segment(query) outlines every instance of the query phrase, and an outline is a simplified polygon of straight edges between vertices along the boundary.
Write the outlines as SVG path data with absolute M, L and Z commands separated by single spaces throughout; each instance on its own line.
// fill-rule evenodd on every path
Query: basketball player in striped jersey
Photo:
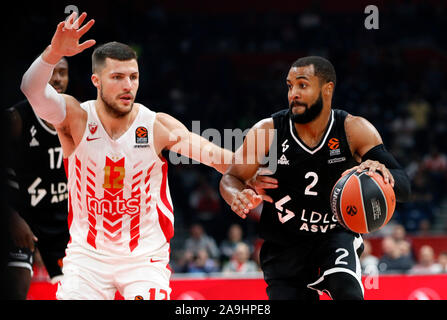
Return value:
M 167 177 L 168 162 L 161 155 L 162 150 L 170 150 L 208 165 L 223 173 L 229 167 L 224 163 L 234 155 L 231 151 L 222 149 L 188 130 L 182 123 L 165 113 L 156 113 L 135 101 L 139 83 L 139 73 L 136 53 L 129 46 L 116 42 L 107 43 L 96 48 L 92 56 L 92 83 L 97 89 L 97 99 L 80 103 L 72 96 L 59 94 L 46 84 L 54 66 L 63 56 L 72 56 L 96 44 L 92 39 L 79 44 L 79 39 L 95 24 L 93 19 L 82 25 L 86 17 L 86 12 L 77 17 L 74 12 L 66 21 L 59 24 L 50 44 L 38 59 L 32 64 L 23 77 L 21 88 L 37 114 L 55 126 L 61 143 L 68 180 L 69 200 L 69 225 L 70 239 L 63 262 L 64 277 L 58 286 L 57 299 L 113 299 L 117 289 L 125 299 L 170 299 L 169 277 L 171 273 L 169 266 L 170 241 L 174 233 L 174 215 Z
M 223 176 L 220 185 L 221 194 L 234 211 L 243 218 L 265 199 L 260 218 L 260 234 L 264 241 L 260 254 L 261 265 L 267 285 L 267 293 L 270 299 L 285 299 L 318 300 L 318 293 L 326 292 L 334 299 L 364 299 L 359 259 L 363 246 L 361 236 L 342 228 L 331 212 L 329 199 L 332 188 L 341 175 L 355 169 L 381 173 L 385 181 L 393 186 L 398 201 L 406 201 L 409 196 L 410 182 L 404 171 L 384 146 L 380 135 L 371 123 L 364 118 L 351 115 L 341 109 L 333 109 L 331 103 L 336 81 L 335 71 L 331 63 L 324 58 L 312 56 L 299 59 L 291 66 L 287 78 L 289 108 L 275 113 L 269 118 L 261 120 L 249 131 L 243 144 L 235 153 L 236 161 Z M 270 190 L 265 194 L 258 194 L 243 182 L 256 173 L 264 156 L 276 152 L 277 167 L 272 176 L 278 180 L 278 188 Z M 250 163 L 248 159 L 257 160 Z M 264 139 L 264 143 L 257 142 Z

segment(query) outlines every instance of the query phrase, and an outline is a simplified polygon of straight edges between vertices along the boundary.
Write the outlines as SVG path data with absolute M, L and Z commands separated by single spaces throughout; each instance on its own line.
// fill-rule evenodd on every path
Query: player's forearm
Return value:
M 210 165 L 215 169 L 222 174 L 225 174 L 227 170 L 232 163 L 234 155 L 232 151 L 222 148 L 219 147 L 215 145 L 213 147 L 216 153 L 217 151 L 218 155 L 216 158 L 215 156 L 214 162 Z
M 236 177 L 230 174 L 226 173 L 222 176 L 219 187 L 221 195 L 226 202 L 231 206 L 232 203 L 235 196 L 240 192 L 247 188 L 246 184 L 242 181 Z
M 411 192 L 411 183 L 409 178 L 404 169 L 400 168 L 396 169 L 389 169 L 390 173 L 392 174 L 395 181 L 394 188 L 395 193 L 396 197 L 396 201 L 401 202 L 406 202 L 410 200 Z
M 409 200 L 411 193 L 411 183 L 404 169 L 403 169 L 392 155 L 392 154 L 388 152 L 383 144 L 381 144 L 376 146 L 371 149 L 362 157 L 362 161 L 369 159 L 377 161 L 385 165 L 392 175 L 395 181 L 394 185 L 394 189 L 396 197 L 396 201 L 401 202 L 405 202 Z
M 37 115 L 41 118 L 53 124 L 59 124 L 65 119 L 66 113 L 66 107 L 65 100 L 62 95 L 58 94 L 56 90 L 50 85 L 48 83 L 51 78 L 55 64 L 49 62 L 53 62 L 56 56 L 52 54 L 50 50 L 45 50 L 45 52 L 34 61 L 24 75 L 21 84 L 21 90 L 27 98 Z M 48 60 L 44 60 L 44 55 L 48 58 Z M 49 51 L 47 55 L 44 54 Z
M 234 153 L 228 149 L 222 148 L 206 139 L 196 134 L 191 134 L 190 140 L 191 138 L 190 146 L 192 146 L 191 154 L 189 157 L 215 169 L 222 174 L 223 174 L 227 171 L 228 167 L 232 164 L 233 160 Z M 199 146 L 198 150 L 196 146 Z

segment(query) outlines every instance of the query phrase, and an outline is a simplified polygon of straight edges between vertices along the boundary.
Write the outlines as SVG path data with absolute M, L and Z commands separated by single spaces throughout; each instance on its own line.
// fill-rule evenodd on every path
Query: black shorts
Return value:
M 50 278 L 53 278 L 62 274 L 62 260 L 65 255 L 65 251 L 69 238 L 69 233 L 64 233 L 53 235 L 45 235 L 37 233 L 38 240 L 35 244 L 39 251 Z M 10 252 L 9 257 L 8 266 L 15 267 L 22 267 L 30 269 L 32 272 L 33 258 L 33 254 L 28 248 L 13 248 Z
M 363 241 L 360 235 L 341 230 L 327 234 L 321 234 L 304 237 L 294 245 L 287 247 L 270 242 L 264 242 L 260 254 L 261 267 L 264 273 L 264 278 L 267 284 L 267 293 L 270 299 L 284 299 L 319 300 L 318 294 L 324 292 L 331 296 L 331 291 L 335 292 L 334 287 L 349 290 L 346 286 L 354 286 L 363 298 L 363 286 L 361 282 L 361 268 L 359 258 L 363 250 Z

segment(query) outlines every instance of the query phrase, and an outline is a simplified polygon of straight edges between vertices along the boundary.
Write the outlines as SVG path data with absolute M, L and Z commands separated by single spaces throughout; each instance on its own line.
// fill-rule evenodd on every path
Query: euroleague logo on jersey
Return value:
M 341 154 L 340 143 L 339 139 L 337 138 L 332 138 L 328 141 L 329 155 L 330 157 L 337 156 Z M 345 157 L 340 157 L 342 158 L 336 158 L 328 160 L 329 165 L 330 164 L 340 162 L 342 162 L 346 160 Z
M 135 147 L 147 147 L 148 141 L 148 132 L 147 128 L 143 126 L 139 126 L 135 131 L 135 143 L 136 143 Z
M 336 138 L 331 138 L 328 143 L 328 147 L 332 150 L 335 150 L 339 148 L 339 140 Z

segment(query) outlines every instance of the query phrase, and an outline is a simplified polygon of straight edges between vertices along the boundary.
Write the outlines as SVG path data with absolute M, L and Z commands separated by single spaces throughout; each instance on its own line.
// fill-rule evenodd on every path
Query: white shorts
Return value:
M 126 300 L 169 300 L 171 291 L 169 284 L 171 272 L 168 268 L 168 259 L 155 256 L 131 257 L 108 257 L 83 250 L 67 251 L 67 255 L 63 261 L 63 278 L 58 285 L 56 296 L 57 300 L 113 300 L 117 289 Z

